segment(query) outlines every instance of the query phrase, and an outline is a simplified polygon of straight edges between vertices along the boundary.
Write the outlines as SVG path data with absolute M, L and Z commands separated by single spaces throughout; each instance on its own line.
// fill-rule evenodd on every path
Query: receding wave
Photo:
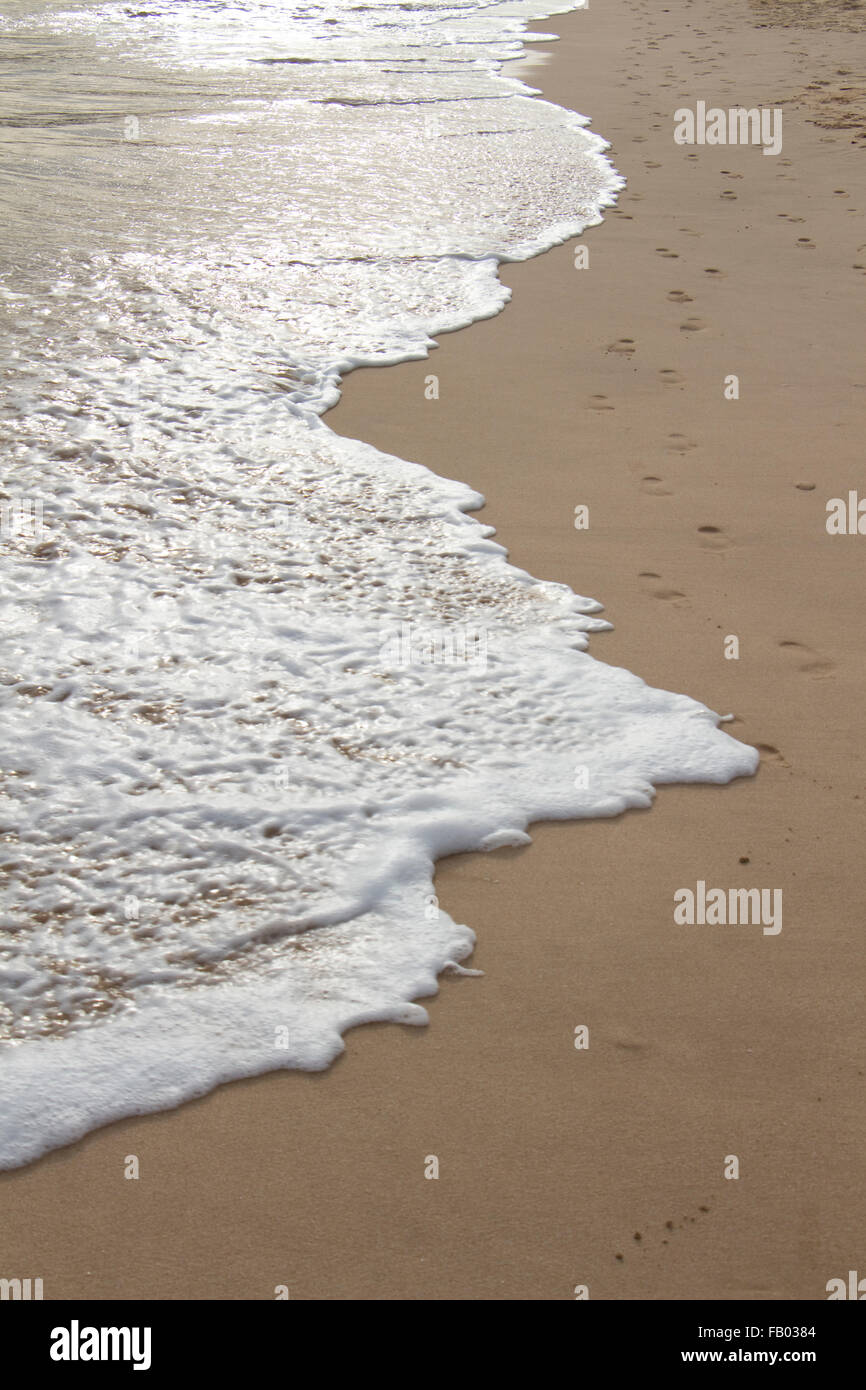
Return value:
M 724 781 L 755 769 L 755 753 L 722 733 L 711 710 L 593 660 L 585 651 L 600 605 L 517 571 L 471 513 L 483 500 L 467 486 L 332 433 L 323 418 L 351 366 L 423 357 L 437 334 L 499 312 L 508 297 L 496 274 L 501 260 L 526 258 L 596 222 L 621 183 L 583 119 L 542 101 L 501 69 L 521 53 L 525 22 L 550 11 L 541 3 L 296 4 L 289 0 L 125 3 L 8 3 L 0 24 L 0 179 L 8 214 L 1 232 L 0 335 L 3 344 L 0 647 L 0 1166 L 15 1166 L 116 1116 L 171 1106 L 224 1080 L 283 1066 L 322 1068 L 340 1051 L 346 1028 L 370 1019 L 424 1022 L 418 1000 L 472 952 L 473 933 L 439 908 L 431 889 L 434 859 L 449 852 L 523 842 L 532 819 L 611 815 L 650 802 L 655 784 L 677 780 Z M 472 478 L 471 439 L 451 471 Z

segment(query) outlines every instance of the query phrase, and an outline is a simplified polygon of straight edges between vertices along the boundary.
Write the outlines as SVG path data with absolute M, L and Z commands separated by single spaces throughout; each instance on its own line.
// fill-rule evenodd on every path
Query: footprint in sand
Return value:
M 721 170 L 722 174 L 732 180 L 742 180 L 744 176 L 741 174 L 726 170 Z
M 798 247 L 802 249 L 816 249 L 815 243 L 809 237 L 799 237 L 797 243 Z
M 693 299 L 687 292 L 679 290 L 673 290 L 667 293 L 668 300 L 677 303 L 686 303 L 693 302 Z
M 699 332 L 704 330 L 707 326 L 705 321 L 697 317 L 691 317 L 680 325 L 680 331 L 687 332 Z
M 646 475 L 641 480 L 641 491 L 649 495 L 656 496 L 667 496 L 672 495 L 672 489 L 666 486 L 661 478 L 654 475 Z
M 662 1244 L 667 1244 L 669 1235 L 680 1229 L 683 1229 L 685 1225 L 696 1224 L 699 1219 L 700 1215 L 709 1214 L 711 1209 L 708 1204 L 700 1204 L 697 1209 L 698 1215 L 685 1214 L 681 1219 L 681 1225 L 679 1225 L 672 1219 L 666 1221 L 664 1228 L 668 1233 L 668 1237 L 662 1238 Z
M 599 411 L 613 411 L 615 407 L 608 403 L 608 398 L 604 395 L 594 395 L 590 400 L 587 407 Z
M 657 169 L 663 167 L 659 162 L 651 161 L 645 161 L 644 166 L 649 169 Z
M 655 248 L 657 254 L 659 254 L 666 258 L 679 258 L 678 254 L 666 248 Z
M 836 668 L 835 663 L 819 654 L 809 647 L 792 640 L 784 640 L 779 642 L 779 647 L 790 652 L 798 662 L 798 670 L 816 679 L 823 679 L 831 677 Z
M 623 338 L 613 344 L 609 345 L 606 351 L 629 355 L 634 353 L 635 349 L 635 343 L 633 339 Z
M 666 1235 L 658 1236 L 662 1245 L 667 1246 L 670 1242 L 671 1236 L 677 1231 L 685 1229 L 687 1226 L 697 1224 L 703 1216 L 710 1214 L 711 1209 L 708 1203 L 698 1204 L 695 1215 L 688 1213 L 682 1216 L 678 1222 L 674 1219 L 666 1220 L 663 1228 Z M 646 1250 L 649 1244 L 654 1243 L 654 1238 L 648 1228 L 640 1231 L 634 1231 L 632 1235 L 632 1241 L 640 1250 Z M 626 1258 L 622 1252 L 616 1252 L 614 1257 L 617 1262 L 624 1263 Z
M 729 548 L 734 544 L 720 527 L 709 525 L 697 527 L 702 546 L 709 549 L 720 550 Z
M 786 767 L 790 767 L 791 765 L 780 751 L 774 746 L 762 743 L 758 743 L 754 745 L 759 754 L 761 762 L 771 762 Z
M 799 482 L 794 485 L 799 490 L 809 492 L 814 491 L 817 486 L 813 483 Z
M 720 193 L 720 198 L 728 201 L 737 199 L 736 193 L 731 190 L 726 190 Z
M 673 385 L 682 383 L 684 379 L 680 373 L 673 369 L 660 369 L 659 374 L 663 384 Z
M 641 572 L 638 577 L 646 582 L 644 587 L 651 596 L 660 600 L 676 604 L 681 603 L 688 603 L 688 599 L 684 593 L 669 587 L 662 583 L 662 576 L 652 572 Z
M 671 451 L 679 453 L 686 453 L 698 447 L 695 441 L 690 440 L 684 435 L 677 432 L 673 432 L 668 435 L 668 443 L 667 448 Z
M 716 278 L 725 278 L 727 273 L 717 268 L 705 268 L 705 274 L 709 275 Z

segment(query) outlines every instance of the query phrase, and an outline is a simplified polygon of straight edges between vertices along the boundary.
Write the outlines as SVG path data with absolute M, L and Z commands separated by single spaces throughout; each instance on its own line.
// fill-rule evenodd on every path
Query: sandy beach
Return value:
M 589 9 L 535 26 L 561 40 L 534 46 L 521 75 L 551 101 L 589 115 L 628 185 L 599 226 L 536 260 L 501 268 L 513 300 L 500 316 L 444 338 L 429 360 L 353 372 L 329 421 L 334 429 L 474 486 L 488 499 L 483 514 L 517 566 L 601 600 L 614 630 L 591 636 L 591 655 L 734 716 L 729 732 L 762 751 L 758 776 L 728 785 L 662 787 L 653 808 L 614 819 L 534 826 L 531 847 L 441 861 L 436 879 L 440 905 L 477 933 L 476 978 L 444 978 L 426 1029 L 376 1024 L 349 1033 L 345 1055 L 324 1074 L 279 1073 L 231 1085 L 173 1112 L 117 1123 L 0 1180 L 4 1266 L 44 1280 L 45 1298 L 270 1299 L 282 1284 L 293 1299 L 480 1300 L 614 1299 L 825 1299 L 827 1281 L 862 1266 L 864 1090 L 859 1021 L 863 989 L 862 596 L 865 536 L 827 534 L 827 501 L 866 491 L 863 460 L 866 78 L 852 58 L 865 11 L 842 3 L 670 0 L 663 10 L 639 0 L 594 0 Z M 675 143 L 674 111 L 696 105 L 774 108 L 784 113 L 783 150 Z M 676 924 L 673 895 L 702 881 L 709 887 L 782 890 L 783 928 Z M 127 1155 L 139 1158 L 140 1180 L 123 1179 Z M 589 527 L 575 529 L 575 507 L 588 507 Z M 429 374 L 438 376 L 438 400 L 424 392 Z

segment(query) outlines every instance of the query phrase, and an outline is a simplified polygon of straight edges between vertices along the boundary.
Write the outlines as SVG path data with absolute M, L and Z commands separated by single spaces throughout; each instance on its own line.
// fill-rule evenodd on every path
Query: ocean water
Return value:
M 499 312 L 507 301 L 498 263 L 532 256 L 598 222 L 622 183 L 584 119 L 545 102 L 502 68 L 524 52 L 526 22 L 576 6 L 533 0 L 361 4 L 291 0 L 6 0 L 0 20 L 0 361 L 0 1167 L 18 1166 L 114 1117 L 169 1107 L 227 1080 L 280 1067 L 325 1068 L 342 1049 L 345 1029 L 369 1019 L 425 1023 L 419 1000 L 472 953 L 473 933 L 438 907 L 431 882 L 437 856 L 524 842 L 532 819 L 610 816 L 651 801 L 655 784 L 726 780 L 755 771 L 757 754 L 724 734 L 710 709 L 595 661 L 586 650 L 601 605 L 517 570 L 474 517 L 471 438 L 447 478 L 332 433 L 323 417 L 351 366 L 424 357 L 438 334 Z

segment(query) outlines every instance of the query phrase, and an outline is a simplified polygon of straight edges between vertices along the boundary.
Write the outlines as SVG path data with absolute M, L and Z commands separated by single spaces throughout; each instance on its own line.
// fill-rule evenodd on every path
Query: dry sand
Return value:
M 591 9 L 536 26 L 563 38 L 528 76 L 553 101 L 589 113 L 629 182 L 616 210 L 583 238 L 591 264 L 574 269 L 574 243 L 502 273 L 515 294 L 503 316 L 443 339 L 431 362 L 354 373 L 331 425 L 478 488 L 515 564 L 602 599 L 616 630 L 592 637 L 592 654 L 738 717 L 730 731 L 763 749 L 759 776 L 727 786 L 662 788 L 653 810 L 612 820 L 535 827 L 532 848 L 442 862 L 436 883 L 442 906 L 476 929 L 482 979 L 445 979 L 427 1030 L 375 1025 L 349 1034 L 347 1054 L 324 1075 L 279 1074 L 227 1087 L 174 1113 L 116 1124 L 0 1182 L 3 1267 L 43 1280 L 46 1297 L 270 1299 L 279 1283 L 296 1299 L 570 1299 L 579 1283 L 596 1299 L 824 1299 L 827 1280 L 864 1265 L 863 923 L 861 717 L 864 662 L 860 610 L 866 538 L 826 534 L 826 500 L 866 486 L 862 442 L 866 365 L 862 348 L 866 253 L 866 80 L 851 68 L 865 9 L 852 3 L 592 0 Z M 783 108 L 784 150 L 675 145 L 673 110 L 698 102 Z M 673 893 L 702 879 L 710 886 L 782 888 L 784 929 L 674 925 Z M 125 1155 L 139 1156 L 140 1181 L 123 1180 Z M 590 529 L 573 529 L 577 503 L 590 506 Z M 724 399 L 726 375 L 739 376 L 740 400 Z M 439 1181 L 424 1180 L 426 1155 L 440 1159 Z M 439 375 L 440 400 L 424 398 L 428 373 Z M 740 660 L 724 659 L 726 636 L 739 637 Z M 575 1026 L 589 1027 L 589 1049 L 573 1048 Z M 726 1155 L 739 1157 L 739 1180 L 724 1178 Z

